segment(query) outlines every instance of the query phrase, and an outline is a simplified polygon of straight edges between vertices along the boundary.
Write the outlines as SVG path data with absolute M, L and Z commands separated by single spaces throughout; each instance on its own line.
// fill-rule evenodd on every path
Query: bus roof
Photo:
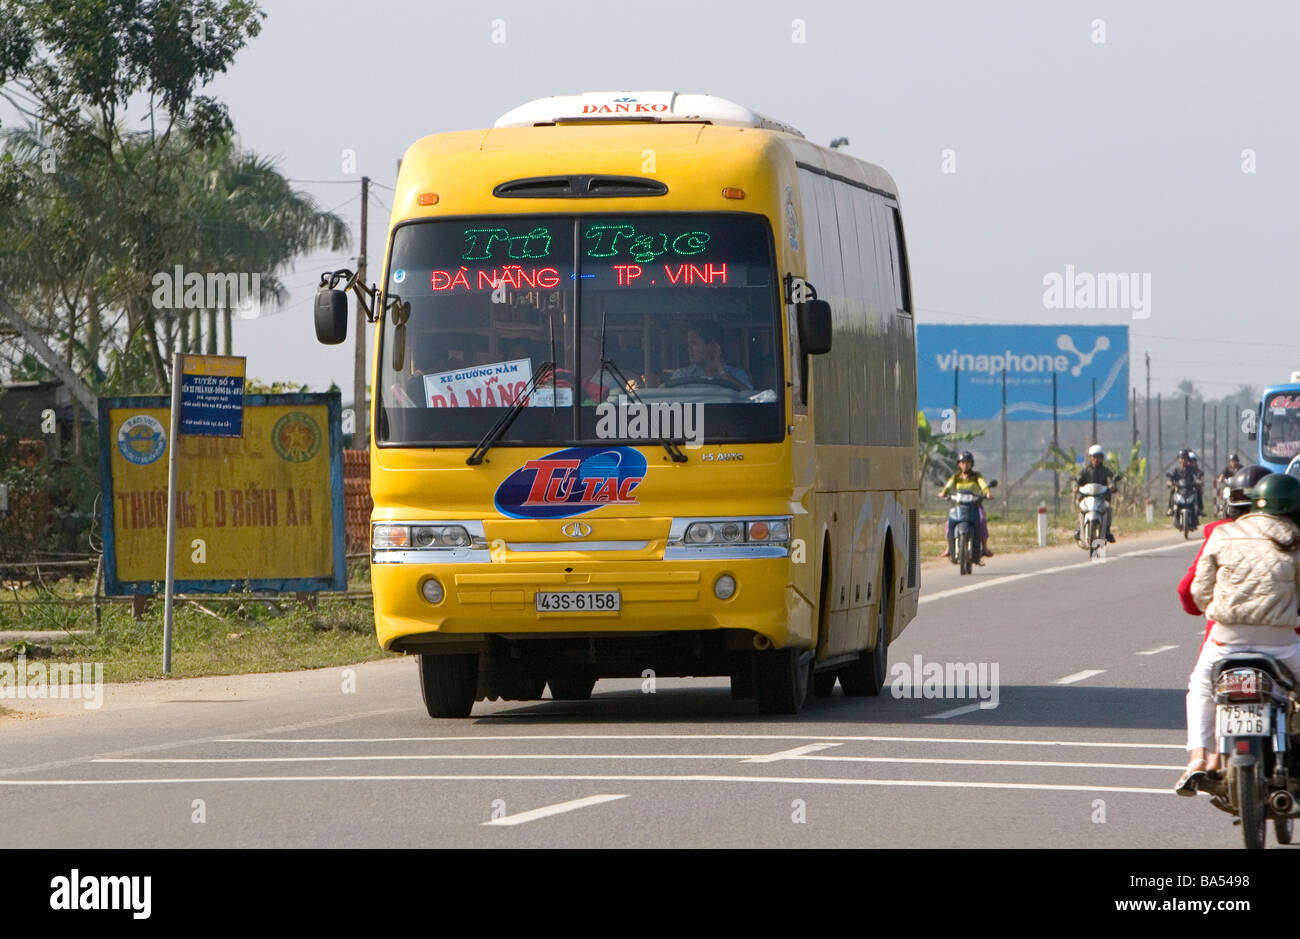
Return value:
M 688 122 L 768 129 L 803 137 L 801 132 L 789 125 L 774 120 L 739 104 L 713 95 L 680 93 L 668 91 L 638 92 L 593 92 L 536 99 L 509 111 L 495 122 L 495 127 L 535 126 L 579 122 Z

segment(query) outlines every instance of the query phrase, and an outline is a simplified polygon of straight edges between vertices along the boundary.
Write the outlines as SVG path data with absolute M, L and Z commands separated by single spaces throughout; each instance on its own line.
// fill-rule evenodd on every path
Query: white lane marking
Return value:
M 1080 682 L 1103 673 L 1107 670 L 1101 669 L 1085 669 L 1056 680 L 1054 683 L 1059 684 L 1071 684 Z
M 1146 656 L 1158 654 L 1179 648 L 1177 645 L 1163 645 L 1153 649 L 1136 652 L 1135 655 L 1141 655 Z
M 810 744 L 765 755 L 748 757 L 740 761 L 747 763 L 768 763 L 797 758 L 815 752 L 841 746 L 837 741 Z
M 28 780 L 0 779 L 0 786 L 29 787 L 92 786 L 293 782 L 388 782 L 469 781 L 482 782 L 537 781 L 560 782 L 586 781 L 599 782 L 681 782 L 762 783 L 805 786 L 810 785 L 939 788 L 960 788 L 1122 793 L 1174 795 L 1172 787 L 1153 788 L 1083 785 L 927 780 L 906 780 L 714 775 L 473 775 L 356 775 L 209 777 L 87 780 Z
M 925 719 L 945 719 L 962 715 L 983 709 L 989 709 L 984 707 L 985 702 L 975 702 L 975 703 L 962 706 L 934 714 L 925 715 Z
M 227 758 L 105 758 L 91 761 L 97 763 L 168 764 L 223 764 L 300 763 L 435 760 L 522 760 L 529 761 L 576 760 L 635 760 L 639 759 L 682 760 L 722 760 L 749 763 L 773 762 L 777 760 L 954 765 L 993 765 L 1022 766 L 1180 770 L 1183 765 L 1014 760 L 861 756 L 814 756 L 809 754 L 825 747 L 812 745 L 776 754 L 751 756 L 744 754 L 697 754 L 681 755 L 571 754 L 555 755 L 539 754 L 481 755 L 467 754 L 445 755 L 401 755 Z
M 1171 771 L 1178 771 L 1185 767 L 1181 764 L 1172 765 L 1156 764 L 1100 763 L 1057 761 L 923 758 L 917 757 L 867 757 L 845 756 L 803 756 L 798 759 L 805 761 L 887 763 L 952 765 L 956 766 L 967 765 L 1091 768 L 1100 769 L 1133 769 Z
M 841 744 L 824 744 L 798 748 L 780 754 L 760 755 L 742 753 L 730 754 L 551 754 L 540 753 L 518 754 L 411 754 L 349 755 L 292 757 L 151 758 L 102 758 L 89 761 L 97 763 L 155 764 L 292 763 L 443 760 L 666 760 L 720 760 L 750 762 L 773 762 L 777 759 L 793 758 L 788 754 L 800 755 Z
M 223 743 L 341 743 L 448 742 L 594 740 L 796 740 L 862 742 L 900 742 L 1046 746 L 1144 748 L 1185 750 L 1184 744 L 1136 742 L 1053 741 L 1006 738 L 968 738 L 862 735 L 735 734 L 559 734 L 547 735 L 528 735 L 440 736 L 360 738 L 224 738 L 217 741 Z
M 604 794 L 585 797 L 505 816 L 482 823 L 486 826 L 513 826 L 564 813 L 589 806 L 622 799 L 628 796 L 620 794 Z
M 963 586 L 920 596 L 918 603 L 923 603 L 955 596 L 982 589 L 1042 575 L 1088 567 L 1096 562 L 1086 560 L 980 581 Z M 1189 547 L 1193 542 L 1177 542 L 1171 545 L 1128 552 L 1124 554 L 1110 556 L 1107 560 L 1108 564 L 1126 558 Z

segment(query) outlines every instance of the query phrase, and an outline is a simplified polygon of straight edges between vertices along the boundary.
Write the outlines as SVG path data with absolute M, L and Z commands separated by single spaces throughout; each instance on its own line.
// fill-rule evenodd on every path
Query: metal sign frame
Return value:
M 288 578 L 177 580 L 174 588 L 181 593 L 231 593 L 244 591 L 282 593 L 332 591 L 345 591 L 347 584 L 346 570 L 343 466 L 341 431 L 341 397 L 338 392 L 271 395 L 245 395 L 245 408 L 264 406 L 327 406 L 333 570 L 330 577 Z M 109 596 L 162 595 L 162 581 L 122 581 L 117 578 L 117 567 L 111 448 L 114 444 L 109 418 L 111 409 L 144 408 L 170 409 L 170 395 L 102 398 L 98 400 L 100 437 L 101 520 L 103 535 L 105 594 Z

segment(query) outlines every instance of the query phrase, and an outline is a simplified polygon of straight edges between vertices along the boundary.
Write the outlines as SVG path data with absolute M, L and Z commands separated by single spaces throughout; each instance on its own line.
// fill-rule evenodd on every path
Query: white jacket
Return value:
M 1210 637 L 1222 643 L 1286 645 L 1298 640 L 1294 630 L 1300 623 L 1297 608 L 1300 600 L 1300 530 L 1289 518 L 1251 513 L 1233 523 L 1214 528 L 1201 555 L 1190 590 L 1195 601 L 1216 624 Z

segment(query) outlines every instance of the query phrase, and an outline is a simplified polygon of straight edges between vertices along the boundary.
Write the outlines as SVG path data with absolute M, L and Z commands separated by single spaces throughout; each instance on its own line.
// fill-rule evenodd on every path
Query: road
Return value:
M 812 700 L 797 718 L 761 717 L 752 702 L 732 702 L 725 679 L 659 680 L 652 695 L 637 681 L 601 681 L 588 702 L 479 703 L 469 721 L 433 721 L 423 712 L 413 658 L 303 673 L 146 683 L 110 688 L 99 710 L 61 701 L 58 714 L 0 719 L 0 845 L 7 847 L 363 846 L 540 847 L 1239 847 L 1240 831 L 1204 800 L 1179 799 L 1170 791 L 1184 761 L 1184 687 L 1201 635 L 1200 621 L 1182 613 L 1172 591 L 1198 545 L 1160 535 L 1115 546 L 1106 562 L 1090 563 L 1073 547 L 999 556 L 965 579 L 946 565 L 924 567 L 921 614 L 891 649 L 891 664 L 969 663 L 997 669 L 997 706 L 980 708 L 978 698 L 846 697 Z

